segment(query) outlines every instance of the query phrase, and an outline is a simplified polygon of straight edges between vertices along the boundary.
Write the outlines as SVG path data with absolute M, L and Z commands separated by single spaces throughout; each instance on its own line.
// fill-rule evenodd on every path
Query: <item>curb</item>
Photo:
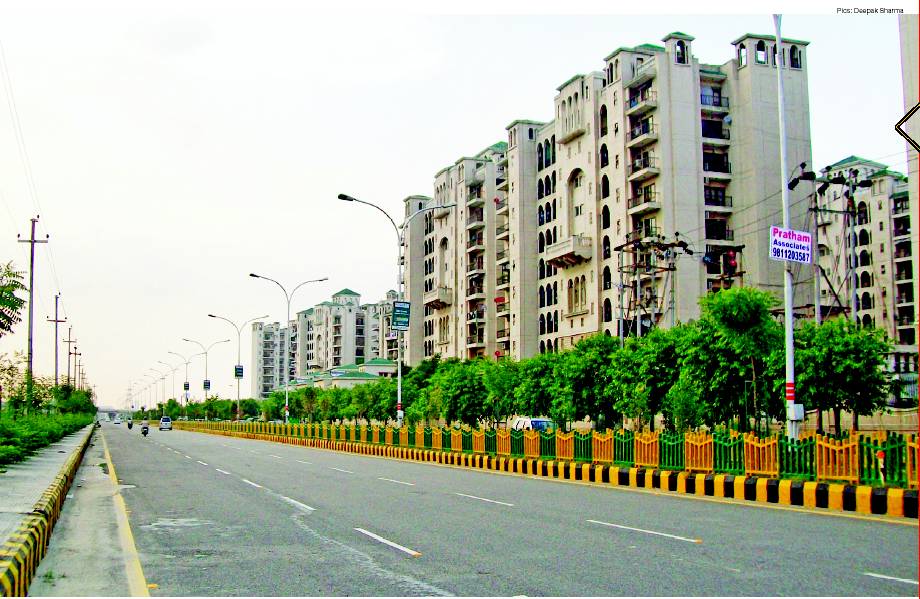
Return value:
M 26 596 L 28 589 L 36 570 L 48 547 L 52 530 L 60 515 L 67 494 L 72 484 L 95 429 L 95 425 L 89 425 L 89 430 L 80 446 L 71 454 L 51 484 L 34 505 L 32 511 L 26 515 L 19 527 L 0 547 L 0 596 Z
M 498 456 L 428 449 L 422 449 L 344 441 L 291 437 L 269 434 L 184 428 L 179 430 L 289 444 L 313 448 L 413 461 L 430 462 L 461 467 L 608 485 L 661 490 L 676 493 L 827 510 L 914 519 L 918 519 L 918 490 L 771 478 L 749 475 L 700 473 L 554 460 Z

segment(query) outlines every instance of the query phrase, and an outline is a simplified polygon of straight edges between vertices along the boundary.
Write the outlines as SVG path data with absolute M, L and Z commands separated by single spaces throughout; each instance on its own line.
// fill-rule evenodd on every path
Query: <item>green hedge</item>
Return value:
M 0 466 L 21 461 L 36 451 L 53 443 L 93 422 L 93 415 L 87 414 L 65 414 L 63 415 L 37 415 L 20 417 L 14 420 L 6 416 L 0 417 Z

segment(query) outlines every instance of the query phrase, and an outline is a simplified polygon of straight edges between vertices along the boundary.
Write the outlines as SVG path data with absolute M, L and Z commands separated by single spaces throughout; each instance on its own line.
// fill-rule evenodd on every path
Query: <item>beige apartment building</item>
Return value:
M 616 50 L 605 59 L 603 70 L 570 78 L 556 89 L 553 121 L 516 120 L 507 127 L 507 144 L 497 144 L 436 173 L 433 204 L 457 206 L 431 213 L 421 234 L 411 230 L 407 242 L 409 294 L 417 311 L 416 277 L 423 276 L 421 331 L 412 325 L 409 356 L 475 357 L 509 355 L 516 358 L 568 348 L 585 336 L 599 332 L 624 336 L 697 317 L 699 297 L 709 290 L 735 285 L 752 285 L 782 294 L 782 264 L 767 259 L 768 226 L 781 223 L 781 210 L 776 65 L 783 64 L 789 174 L 810 158 L 806 42 L 786 39 L 778 50 L 773 37 L 747 34 L 733 41 L 732 59 L 718 65 L 700 63 L 692 54 L 693 37 L 676 31 L 663 39 L 663 46 L 649 44 Z M 792 191 L 793 226 L 807 224 L 806 188 Z M 806 305 L 812 280 L 810 269 L 800 270 L 795 305 Z M 731 257 L 733 273 L 722 270 Z

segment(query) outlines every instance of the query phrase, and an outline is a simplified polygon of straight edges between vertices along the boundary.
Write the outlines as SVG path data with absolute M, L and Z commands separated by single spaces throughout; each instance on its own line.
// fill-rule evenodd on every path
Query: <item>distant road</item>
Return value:
M 610 487 L 567 483 L 179 431 L 152 431 L 147 439 L 123 426 L 103 425 L 118 476 L 126 486 L 123 492 L 146 581 L 159 586 L 151 595 L 362 595 L 366 596 L 465 595 L 578 595 L 801 595 L 918 596 L 917 523 L 897 524 L 864 518 L 823 515 L 794 508 L 773 508 Z

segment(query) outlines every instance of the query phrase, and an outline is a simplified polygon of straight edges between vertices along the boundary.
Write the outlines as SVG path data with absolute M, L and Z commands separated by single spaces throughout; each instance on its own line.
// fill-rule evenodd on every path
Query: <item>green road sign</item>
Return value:
M 236 365 L 234 374 L 235 378 L 240 379 L 244 378 L 243 377 L 243 366 L 241 365 Z
M 394 301 L 393 303 L 392 322 L 391 326 L 392 330 L 405 331 L 409 329 L 410 311 L 410 302 L 406 301 Z
M 185 391 L 189 391 L 190 389 L 190 383 L 188 382 L 184 382 L 183 385 L 183 390 Z

